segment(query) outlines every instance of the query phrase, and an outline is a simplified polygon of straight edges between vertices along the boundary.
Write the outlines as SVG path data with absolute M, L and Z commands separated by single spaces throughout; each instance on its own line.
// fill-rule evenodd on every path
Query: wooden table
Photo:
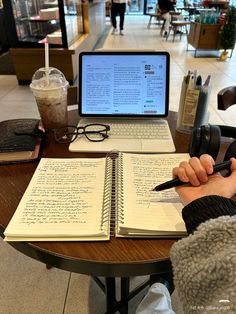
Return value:
M 170 249 L 176 239 L 124 239 L 112 237 L 110 241 L 104 242 L 15 242 L 8 243 L 19 251 L 31 257 L 48 265 L 69 271 L 93 276 L 96 281 L 106 294 L 106 301 L 107 313 L 114 313 L 117 309 L 122 313 L 128 313 L 128 301 L 148 284 L 147 282 L 140 286 L 135 291 L 129 292 L 129 276 L 136 276 L 170 272 L 171 268 L 169 257 Z M 27 164 L 21 164 L 5 166 L 0 166 L 0 182 L 1 186 L 0 195 L 0 235 L 4 237 L 3 233 L 15 211 L 20 200 L 24 193 L 37 166 L 37 163 L 29 163 Z M 55 143 L 53 138 L 50 134 L 47 138 L 46 146 L 44 150 L 43 157 L 100 157 L 105 154 L 72 153 L 68 151 L 68 146 Z M 168 119 L 176 147 L 177 152 L 187 152 L 188 135 L 175 132 L 176 118 L 176 113 L 171 112 Z M 115 296 L 115 277 L 121 277 L 121 300 L 117 302 Z M 70 112 L 69 120 L 75 123 L 78 119 L 77 110 Z M 100 282 L 96 276 L 101 276 L 105 277 L 105 285 Z

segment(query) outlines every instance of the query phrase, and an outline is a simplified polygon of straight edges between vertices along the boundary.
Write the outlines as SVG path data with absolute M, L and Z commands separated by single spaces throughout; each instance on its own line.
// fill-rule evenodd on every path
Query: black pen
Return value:
M 184 182 L 182 181 L 178 178 L 173 178 L 175 179 L 170 180 L 155 187 L 152 191 L 161 191 L 175 187 L 177 187 L 185 184 L 189 184 L 189 182 Z M 231 161 L 224 161 L 224 162 L 217 164 L 213 166 L 213 174 L 220 171 L 230 169 Z

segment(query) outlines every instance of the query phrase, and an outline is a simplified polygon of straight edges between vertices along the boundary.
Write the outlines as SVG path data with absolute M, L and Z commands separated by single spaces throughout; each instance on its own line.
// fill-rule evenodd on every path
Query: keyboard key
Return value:
M 112 124 L 111 122 L 110 126 L 109 137 L 112 138 L 133 138 L 154 139 L 160 139 L 162 140 L 169 139 L 170 136 L 168 128 L 164 124 L 152 123 L 139 123 L 136 124 L 132 123 L 123 123 L 117 124 L 119 123 Z

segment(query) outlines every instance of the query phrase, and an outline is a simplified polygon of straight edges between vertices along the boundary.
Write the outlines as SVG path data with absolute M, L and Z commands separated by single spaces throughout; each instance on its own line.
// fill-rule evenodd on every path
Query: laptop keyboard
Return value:
M 159 123 L 130 123 L 123 122 L 119 123 L 109 123 L 110 127 L 110 131 L 108 133 L 110 138 L 115 138 L 120 139 L 124 138 L 129 139 L 133 139 L 131 138 L 138 139 L 140 138 L 145 139 L 151 139 L 168 140 L 170 137 L 170 133 L 168 128 L 166 124 L 161 122 Z

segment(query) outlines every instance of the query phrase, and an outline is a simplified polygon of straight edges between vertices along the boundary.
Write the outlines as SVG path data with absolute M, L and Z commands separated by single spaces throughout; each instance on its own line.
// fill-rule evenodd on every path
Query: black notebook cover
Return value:
M 41 147 L 43 143 L 43 136 L 44 132 L 39 130 L 39 119 L 13 119 L 0 122 L 0 163 L 12 163 L 25 161 L 31 161 L 39 159 L 39 155 L 41 151 Z
M 33 151 L 35 146 L 35 138 L 27 135 L 16 135 L 15 132 L 19 134 L 20 133 L 32 133 L 37 126 L 40 120 L 32 119 L 14 119 L 12 120 L 8 120 L 0 122 L 0 152 Z

